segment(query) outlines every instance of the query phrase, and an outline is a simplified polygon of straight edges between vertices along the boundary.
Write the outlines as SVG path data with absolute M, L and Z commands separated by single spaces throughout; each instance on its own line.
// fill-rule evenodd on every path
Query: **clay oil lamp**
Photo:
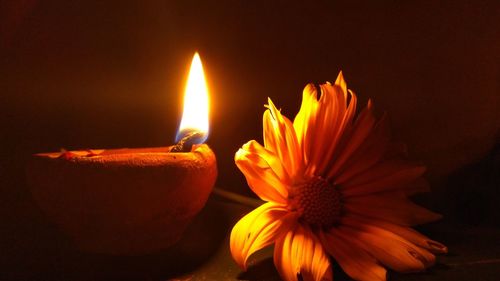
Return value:
M 209 98 L 200 57 L 196 52 L 193 58 L 185 92 L 183 116 L 177 136 L 177 144 L 169 147 L 83 150 L 35 154 L 27 168 L 27 180 L 35 200 L 46 216 L 68 234 L 82 251 L 121 255 L 135 255 L 153 252 L 168 248 L 177 242 L 193 218 L 204 206 L 213 188 L 217 175 L 216 158 L 209 146 L 203 143 L 207 138 L 209 126 Z

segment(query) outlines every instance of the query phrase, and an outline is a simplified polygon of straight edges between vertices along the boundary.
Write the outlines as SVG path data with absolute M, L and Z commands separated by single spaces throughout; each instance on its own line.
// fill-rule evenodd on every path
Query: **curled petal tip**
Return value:
M 369 110 L 373 110 L 374 105 L 372 99 L 370 98 L 367 103 L 367 107 Z
M 279 115 L 279 111 L 276 107 L 274 103 L 272 102 L 271 98 L 268 98 L 268 105 L 266 106 L 270 112 L 271 113 L 271 117 L 275 120 L 279 120 L 280 119 Z
M 435 264 L 435 256 L 429 253 L 427 254 L 429 255 L 423 255 L 420 251 L 420 254 L 417 250 L 413 249 L 409 249 L 408 252 L 415 260 L 420 262 L 422 267 L 414 269 L 416 268 L 400 271 L 403 272 L 416 272 L 421 271 Z
M 256 140 L 251 140 L 242 145 L 242 148 L 241 146 L 240 150 L 244 150 L 248 151 L 252 150 L 253 147 L 255 147 Z
M 434 253 L 444 254 L 448 253 L 448 248 L 444 245 L 436 241 L 430 240 L 428 240 L 427 243 L 429 247 L 430 250 Z
M 353 91 L 349 89 L 348 92 L 352 97 L 356 98 L 357 97 L 354 91 Z
M 234 157 L 234 159 L 236 162 L 241 159 L 242 156 L 248 152 L 243 148 L 245 147 L 238 149 L 235 154 Z
M 304 88 L 303 93 L 309 95 L 316 95 L 317 90 L 315 85 L 312 83 L 308 83 Z
M 270 97 L 268 97 L 268 106 L 271 107 L 275 107 L 273 102 L 272 101 Z

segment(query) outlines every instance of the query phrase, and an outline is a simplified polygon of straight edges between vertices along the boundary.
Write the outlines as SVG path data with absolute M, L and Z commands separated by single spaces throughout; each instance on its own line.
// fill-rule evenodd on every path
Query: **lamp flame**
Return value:
M 178 132 L 176 138 L 177 142 L 187 135 L 194 132 L 201 133 L 202 137 L 196 139 L 195 143 L 201 143 L 207 140 L 209 128 L 209 106 L 208 87 L 207 87 L 201 60 L 199 54 L 196 52 L 193 57 L 184 95 L 184 101 L 183 114 Z

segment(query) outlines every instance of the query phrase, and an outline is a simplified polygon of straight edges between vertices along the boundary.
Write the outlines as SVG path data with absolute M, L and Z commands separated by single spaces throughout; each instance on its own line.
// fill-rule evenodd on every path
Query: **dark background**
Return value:
M 262 115 L 267 97 L 271 97 L 289 118 L 293 118 L 299 107 L 302 89 L 309 82 L 334 81 L 340 69 L 344 72 L 349 87 L 355 91 L 364 105 L 368 98 L 373 98 L 378 112 L 389 111 L 395 138 L 407 142 L 412 157 L 429 165 L 427 177 L 432 183 L 433 192 L 421 199 L 424 204 L 444 213 L 448 219 L 476 225 L 498 225 L 499 176 L 498 131 L 500 124 L 500 5 L 498 1 L 322 1 L 316 2 L 260 1 L 50 1 L 25 0 L 0 2 L 0 175 L 1 255 L 6 267 L 16 263 L 23 270 L 30 271 L 26 256 L 44 257 L 37 252 L 47 241 L 36 235 L 48 225 L 38 212 L 24 183 L 24 165 L 30 154 L 61 149 L 140 147 L 172 145 L 181 114 L 181 101 L 188 68 L 194 51 L 198 50 L 203 60 L 211 95 L 211 129 L 208 142 L 217 154 L 219 169 L 218 186 L 250 196 L 244 179 L 233 163 L 234 152 L 249 139 L 262 140 Z

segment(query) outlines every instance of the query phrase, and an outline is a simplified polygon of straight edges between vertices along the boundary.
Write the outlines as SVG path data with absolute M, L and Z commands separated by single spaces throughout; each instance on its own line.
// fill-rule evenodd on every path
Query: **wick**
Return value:
M 194 131 L 189 133 L 180 140 L 174 145 L 170 151 L 171 152 L 190 152 L 193 144 L 197 143 L 196 141 L 202 138 L 203 137 L 203 133 L 198 131 Z

